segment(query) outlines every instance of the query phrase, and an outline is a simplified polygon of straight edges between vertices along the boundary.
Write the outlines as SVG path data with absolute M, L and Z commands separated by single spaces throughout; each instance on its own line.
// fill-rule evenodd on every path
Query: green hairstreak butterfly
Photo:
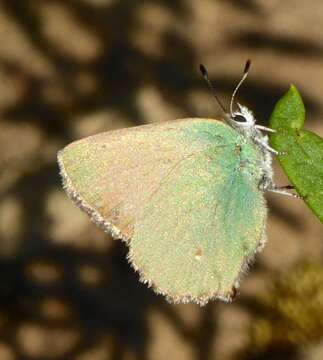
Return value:
M 268 190 L 294 196 L 284 189 L 275 187 L 271 162 L 276 151 L 269 146 L 266 132 L 274 131 L 256 124 L 253 114 L 245 107 L 238 104 L 238 109 L 233 112 L 233 102 L 235 93 L 247 75 L 250 64 L 248 60 L 242 78 L 232 96 L 229 113 L 214 94 L 226 114 L 224 123 L 213 119 L 191 118 L 101 133 L 72 143 L 59 152 L 58 160 L 65 190 L 74 203 L 90 215 L 91 219 L 114 237 L 126 241 L 129 246 L 128 260 L 139 273 L 141 280 L 172 302 L 195 302 L 202 305 L 213 299 L 228 301 L 235 297 L 241 277 L 255 256 L 263 247 L 266 241 L 265 228 L 267 209 L 263 191 Z M 201 64 L 201 70 L 209 85 L 213 88 L 205 69 Z

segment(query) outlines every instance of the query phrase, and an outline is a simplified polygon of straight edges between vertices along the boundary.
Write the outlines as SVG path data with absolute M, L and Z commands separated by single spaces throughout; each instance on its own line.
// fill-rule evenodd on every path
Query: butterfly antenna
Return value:
M 211 82 L 209 78 L 207 69 L 206 68 L 203 64 L 200 64 L 200 70 L 204 78 L 207 83 L 213 94 L 213 95 L 221 108 L 224 112 L 225 113 L 227 113 L 227 111 L 223 104 L 217 95 L 214 85 Z
M 233 105 L 234 99 L 238 90 L 246 78 L 247 78 L 251 63 L 251 61 L 249 58 L 246 62 L 243 75 L 241 79 L 235 88 L 232 95 L 230 103 L 230 111 L 231 117 L 233 114 Z

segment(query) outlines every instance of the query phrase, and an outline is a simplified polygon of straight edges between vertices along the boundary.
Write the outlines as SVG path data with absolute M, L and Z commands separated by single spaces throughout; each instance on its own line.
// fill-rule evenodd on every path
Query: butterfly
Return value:
M 279 153 L 269 146 L 267 133 L 275 131 L 257 124 L 251 111 L 238 103 L 237 110 L 233 109 L 236 92 L 247 76 L 250 66 L 248 59 L 242 78 L 233 92 L 229 112 L 223 105 L 217 95 L 204 66 L 199 67 L 225 114 L 224 121 L 202 118 L 190 118 L 100 133 L 71 143 L 58 153 L 58 160 L 64 188 L 74 203 L 88 214 L 94 222 L 115 238 L 124 240 L 129 245 L 128 260 L 140 276 L 141 280 L 171 302 L 180 303 L 194 302 L 203 305 L 213 298 L 229 302 L 236 296 L 242 276 L 266 242 L 266 226 L 267 208 L 264 194 L 266 190 L 297 197 L 286 190 L 290 187 L 280 188 L 276 187 L 273 179 L 272 156 Z

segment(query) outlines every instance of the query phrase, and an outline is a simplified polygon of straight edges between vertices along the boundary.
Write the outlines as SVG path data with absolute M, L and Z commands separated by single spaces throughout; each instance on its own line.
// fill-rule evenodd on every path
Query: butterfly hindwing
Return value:
M 239 278 L 248 263 L 262 245 L 266 212 L 263 195 L 257 188 L 257 184 L 238 167 L 231 169 L 235 159 L 234 146 L 220 150 L 211 148 L 190 158 L 185 159 L 161 185 L 158 191 L 147 205 L 142 219 L 138 223 L 130 245 L 129 257 L 146 281 L 174 302 L 184 302 L 193 301 L 202 304 L 213 298 L 230 299 L 234 288 L 238 286 Z M 224 152 L 228 161 L 228 168 L 218 160 L 218 156 L 223 156 Z

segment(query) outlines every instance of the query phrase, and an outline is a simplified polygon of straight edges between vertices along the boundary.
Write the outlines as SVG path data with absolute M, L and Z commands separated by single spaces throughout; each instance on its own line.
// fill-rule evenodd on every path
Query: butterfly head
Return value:
M 255 124 L 255 119 L 253 113 L 246 107 L 238 103 L 238 110 L 231 113 L 227 113 L 226 116 L 226 120 L 232 127 L 237 128 L 246 128 L 253 127 Z

